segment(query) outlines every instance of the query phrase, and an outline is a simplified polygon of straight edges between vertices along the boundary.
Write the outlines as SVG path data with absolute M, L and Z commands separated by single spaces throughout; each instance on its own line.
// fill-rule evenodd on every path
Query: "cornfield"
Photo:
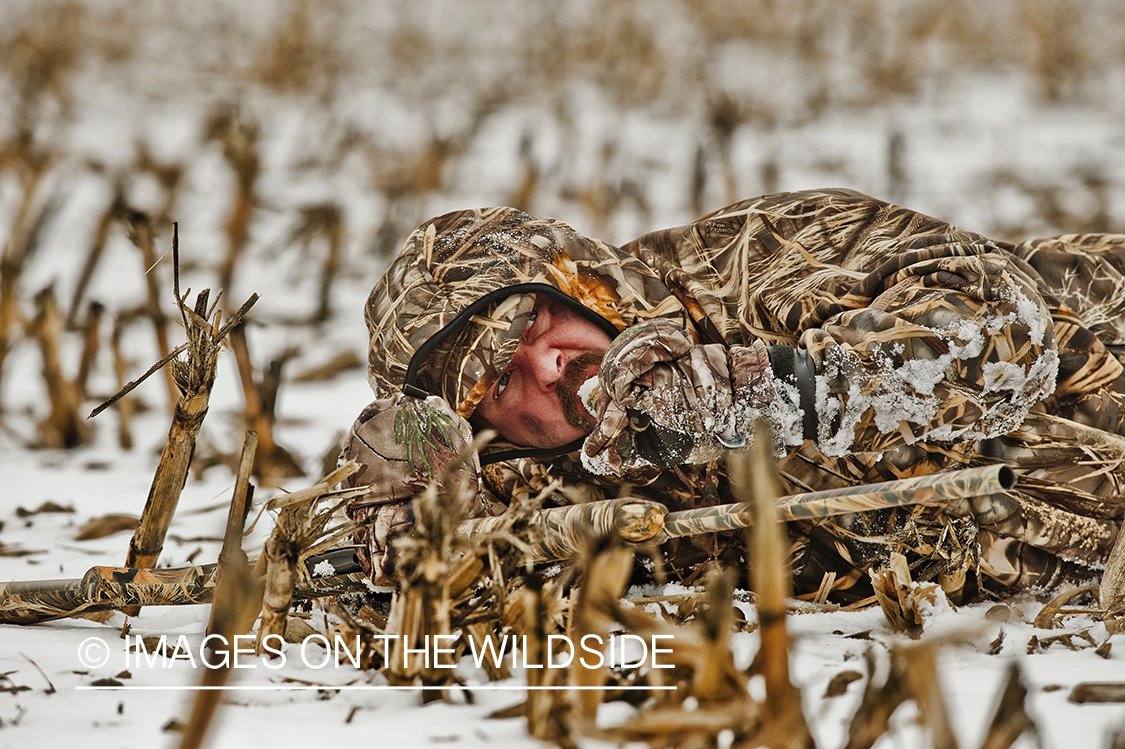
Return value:
M 295 642 L 313 632 L 361 643 L 359 679 L 416 688 L 419 702 L 463 702 L 475 682 L 412 657 L 429 637 L 449 637 L 457 660 L 499 636 L 519 641 L 523 662 L 562 657 L 555 645 L 590 637 L 668 637 L 667 668 L 613 665 L 520 671 L 513 659 L 483 667 L 488 684 L 524 677 L 523 699 L 493 716 L 523 718 L 528 736 L 565 748 L 597 742 L 677 747 L 825 746 L 812 706 L 863 690 L 841 733 L 848 749 L 892 742 L 900 704 L 916 705 L 916 723 L 933 747 L 958 747 L 938 652 L 972 637 L 960 632 L 918 639 L 942 598 L 894 563 L 875 584 L 892 645 L 872 642 L 817 695 L 789 671 L 805 621 L 834 608 L 787 597 L 783 529 L 762 516 L 755 591 L 736 590 L 719 574 L 690 590 L 630 591 L 627 573 L 639 549 L 603 538 L 558 575 L 528 566 L 508 529 L 471 544 L 450 530 L 464 511 L 456 491 L 419 498 L 420 532 L 401 552 L 408 572 L 393 599 L 358 593 L 303 602 L 291 598 L 300 560 L 345 536 L 336 462 L 347 421 L 313 420 L 322 402 L 354 415 L 365 404 L 363 299 L 414 225 L 447 209 L 502 204 L 557 218 L 612 243 L 685 222 L 736 200 L 765 192 L 825 186 L 853 187 L 1002 240 L 1083 231 L 1125 231 L 1125 8 L 1108 0 L 856 0 L 549 0 L 535 4 L 516 0 L 255 0 L 246 3 L 13 0 L 0 7 L 0 444 L 10 457 L 96 476 L 107 454 L 134 467 L 128 515 L 93 508 L 75 541 L 111 544 L 134 567 L 218 557 L 222 537 L 178 537 L 173 519 L 180 496 L 202 482 L 237 487 L 220 565 L 224 575 L 207 632 L 257 633 Z M 1017 649 L 1085 651 L 1107 658 L 1121 620 L 1102 616 L 1081 592 L 1033 607 L 1038 634 Z M 991 749 L 1034 740 L 1038 731 L 1026 675 L 1014 665 L 992 695 L 996 706 L 971 743 Z M 217 697 L 174 726 L 186 747 L 224 730 Z M 0 520 L 0 557 L 37 559 L 10 518 Z M 243 520 L 268 506 L 246 551 L 261 558 L 254 570 L 241 549 Z M 44 504 L 17 517 L 26 522 L 75 509 Z M 997 605 L 988 622 L 1023 616 L 1017 606 Z M 87 414 L 116 394 L 120 397 L 94 420 Z M 0 743 L 14 718 L 0 710 Z M 759 646 L 751 662 L 744 657 L 749 633 Z M 255 499 L 251 478 L 273 497 Z M 114 534 L 136 530 L 133 547 Z M 208 674 L 220 686 L 236 675 Z M 1121 731 L 1106 746 L 1125 747 Z

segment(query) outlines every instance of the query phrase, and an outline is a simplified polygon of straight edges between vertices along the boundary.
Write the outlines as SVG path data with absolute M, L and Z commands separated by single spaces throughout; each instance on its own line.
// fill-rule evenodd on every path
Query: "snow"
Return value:
M 392 253 L 421 220 L 453 209 L 511 203 L 526 169 L 538 174 L 529 208 L 611 242 L 622 242 L 763 191 L 844 185 L 892 200 L 1001 240 L 1125 225 L 1125 124 L 1117 4 L 1104 0 L 1073 11 L 1089 64 L 1052 101 L 1025 50 L 1020 2 L 1005 0 L 975 5 L 973 16 L 989 19 L 991 61 L 973 64 L 955 36 L 899 50 L 895 43 L 920 3 L 891 3 L 880 18 L 883 45 L 863 45 L 863 25 L 843 23 L 844 4 L 815 5 L 827 19 L 784 14 L 815 49 L 795 51 L 770 38 L 789 28 L 765 13 L 762 29 L 706 28 L 687 3 L 642 4 L 658 55 L 646 64 L 610 36 L 623 16 L 591 1 L 538 5 L 519 1 L 320 2 L 306 32 L 275 48 L 299 3 L 84 0 L 81 26 L 32 22 L 43 8 L 71 7 L 46 0 L 15 0 L 0 10 L 0 146 L 30 123 L 33 143 L 52 159 L 30 208 L 60 200 L 22 276 L 19 313 L 34 318 L 33 294 L 52 284 L 65 315 L 101 216 L 119 184 L 132 207 L 158 216 L 166 196 L 154 173 L 136 170 L 139 143 L 159 162 L 185 169 L 169 218 L 179 222 L 183 290 L 215 287 L 236 180 L 217 142 L 204 138 L 210 116 L 224 109 L 258 129 L 261 157 L 249 242 L 225 299 L 234 306 L 259 292 L 247 331 L 251 355 L 258 367 L 294 347 L 279 394 L 277 439 L 299 456 L 308 478 L 284 481 L 288 491 L 308 486 L 334 460 L 333 445 L 372 396 L 362 366 L 322 383 L 294 378 L 346 351 L 366 360 L 365 298 Z M 31 626 L 0 625 L 0 747 L 81 746 L 89 749 L 175 744 L 167 724 L 188 718 L 209 607 L 148 607 L 134 618 L 70 619 Z M 114 409 L 93 419 L 94 441 L 71 451 L 35 447 L 37 423 L 49 412 L 35 341 L 18 336 L 3 365 L 0 400 L 0 581 L 78 578 L 91 566 L 124 564 L 130 533 L 76 541 L 79 527 L 109 513 L 139 516 L 169 424 L 168 394 L 159 374 L 138 388 L 133 449 L 119 447 Z M 334 745 L 374 739 L 389 745 L 536 746 L 521 721 L 486 717 L 523 699 L 524 674 L 494 686 L 462 662 L 472 696 L 454 689 L 450 702 L 422 705 L 418 691 L 388 689 L 382 677 L 324 660 L 324 647 L 310 641 L 281 645 L 285 663 L 242 655 L 207 741 L 210 747 Z M 1029 690 L 1029 707 L 1049 748 L 1108 746 L 1107 733 L 1125 722 L 1125 706 L 1071 704 L 1066 697 L 1077 682 L 1125 681 L 1125 639 L 1110 637 L 1107 658 L 1094 652 L 1109 637 L 1100 623 L 1072 616 L 1059 631 L 1034 628 L 1039 601 L 1011 601 L 1008 621 L 992 621 L 989 603 L 933 612 L 920 641 L 938 643 L 938 673 L 960 745 L 979 746 L 1008 667 L 1018 663 Z M 888 647 L 915 642 L 890 631 L 879 609 L 794 613 L 792 671 L 819 747 L 840 747 L 866 680 L 855 681 L 839 698 L 822 696 L 833 675 L 863 666 L 868 649 L 884 667 Z M 234 480 L 225 466 L 189 478 L 159 562 L 166 567 L 216 560 Z M 146 300 L 141 256 L 117 225 L 85 297 L 108 306 L 102 335 Z M 343 222 L 341 274 L 332 288 L 330 323 L 312 324 L 326 240 L 296 241 L 303 210 L 326 204 L 338 206 Z M 237 452 L 242 395 L 233 356 L 223 352 L 199 452 Z M 56 24 L 77 51 L 24 100 L 21 76 Z M 0 166 L 0 248 L 6 248 L 25 193 L 18 166 Z M 129 380 L 158 359 L 150 325 L 124 325 L 121 344 Z M 83 414 L 118 389 L 109 350 L 102 347 Z M 909 703 L 877 749 L 926 744 Z M 744 104 L 724 152 L 712 123 L 719 92 Z M 184 645 L 197 661 L 139 656 L 126 647 L 164 636 L 171 652 Z M 268 83 L 270 49 L 309 75 L 310 83 Z M 914 73 L 912 84 L 893 96 L 873 83 L 877 71 Z M 759 642 L 755 632 L 733 635 L 735 662 L 748 667 Z M 68 333 L 60 353 L 65 373 L 76 372 L 82 341 Z M 1030 649 L 1032 639 L 1083 631 L 1093 640 Z M 427 182 L 426 159 L 439 140 L 450 149 L 434 181 Z M 171 310 L 170 257 L 151 269 Z M 270 529 L 267 515 L 244 541 L 257 554 Z M 630 597 L 689 593 L 681 585 L 629 592 Z M 607 724 L 628 716 L 617 703 L 598 717 Z M 158 255 L 170 247 L 170 227 L 158 225 Z M 697 153 L 706 178 L 692 198 Z M 251 515 L 280 488 L 262 487 Z M 744 595 L 736 603 L 752 624 L 756 618 Z M 996 371 L 997 387 L 1016 384 L 1008 372 Z M 115 679 L 121 689 L 91 689 L 101 679 Z M 34 512 L 51 501 L 67 512 Z
M 0 686 L 28 690 L 0 694 L 0 747 L 81 743 L 86 747 L 112 747 L 175 740 L 162 729 L 173 719 L 185 721 L 201 670 L 183 659 L 149 661 L 127 651 L 121 635 L 127 617 L 117 612 L 105 623 L 71 619 L 24 627 L 1 625 Z M 484 676 L 463 671 L 472 687 L 472 703 L 455 690 L 452 704 L 421 705 L 417 692 L 388 690 L 381 678 L 351 667 L 324 663 L 325 650 L 315 642 L 284 645 L 285 665 L 242 655 L 208 743 L 217 749 L 275 740 L 286 746 L 349 740 L 368 731 L 404 746 L 444 743 L 522 747 L 539 743 L 526 737 L 521 720 L 488 720 L 487 714 L 521 700 L 522 673 L 488 690 Z M 943 689 L 961 746 L 978 746 L 1009 665 L 1018 663 L 1030 691 L 1029 706 L 1048 747 L 1101 746 L 1106 732 L 1123 720 L 1122 705 L 1077 705 L 1066 701 L 1071 688 L 1079 682 L 1120 681 L 1123 673 L 1120 635 L 1112 640 L 1108 659 L 1100 657 L 1087 642 L 1074 653 L 1060 643 L 1028 656 L 1028 641 L 1087 628 L 1097 645 L 1107 640 L 1104 628 L 1083 617 L 1071 618 L 1063 630 L 1039 630 L 1030 623 L 1042 604 L 1030 599 L 1010 602 L 1010 620 L 1001 624 L 985 617 L 992 603 L 935 611 L 919 641 L 939 643 L 938 667 Z M 124 455 L 111 444 L 84 448 L 79 458 L 58 452 L 33 453 L 5 450 L 0 460 L 5 489 L 0 505 L 4 543 L 45 553 L 0 559 L 4 580 L 80 576 L 92 564 L 121 564 L 129 537 L 125 532 L 94 541 L 73 541 L 76 526 L 104 511 L 135 512 L 146 490 L 152 454 Z M 794 641 L 793 680 L 803 692 L 805 712 L 821 747 L 840 747 L 866 680 L 856 681 L 840 697 L 823 698 L 828 680 L 845 669 L 864 673 L 863 656 L 869 648 L 885 660 L 888 646 L 913 644 L 907 636 L 891 632 L 878 608 L 861 611 L 798 613 L 787 620 Z M 215 560 L 219 542 L 186 539 L 220 535 L 230 491 L 229 477 L 212 469 L 201 482 L 189 482 L 171 531 L 162 562 L 182 565 L 195 546 L 203 549 L 195 561 Z M 130 645 L 137 637 L 166 636 L 170 645 L 183 637 L 198 654 L 209 607 L 150 607 L 128 621 Z M 906 717 L 913 708 L 904 705 L 897 734 L 876 744 L 881 747 L 920 745 L 920 729 Z M 748 665 L 758 644 L 756 633 L 740 633 L 731 639 L 737 664 Z M 83 665 L 80 648 L 92 637 L 106 645 L 107 664 Z M 693 589 L 672 585 L 630 589 L 628 597 L 690 594 Z M 18 518 L 16 508 L 33 509 L 46 499 L 75 509 L 73 513 L 44 513 Z M 97 679 L 116 678 L 127 690 L 90 690 Z M 610 721 L 623 706 L 607 707 L 605 721 Z M 263 535 L 257 530 L 247 547 L 253 551 Z M 998 654 L 988 654 L 999 635 L 1004 634 Z M 102 462 L 110 465 L 98 471 L 85 467 Z
M 592 416 L 597 417 L 597 402 L 600 395 L 600 381 L 597 376 L 593 376 L 584 381 L 579 387 L 577 393 L 579 401 L 585 410 Z

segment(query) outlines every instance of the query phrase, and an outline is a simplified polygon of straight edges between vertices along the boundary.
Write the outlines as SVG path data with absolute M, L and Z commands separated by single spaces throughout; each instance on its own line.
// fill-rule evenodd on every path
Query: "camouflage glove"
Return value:
M 471 429 L 467 421 L 455 414 L 442 399 L 432 396 L 425 401 L 398 393 L 391 398 L 373 402 L 360 413 L 344 443 L 341 460 L 355 459 L 362 468 L 343 482 L 345 487 L 368 486 L 368 492 L 350 501 L 346 513 L 353 519 L 370 523 L 358 531 L 354 538 L 360 563 L 374 585 L 394 584 L 394 539 L 409 532 L 414 522 L 412 500 L 443 472 L 472 440 Z M 455 486 L 467 472 L 468 489 L 479 496 L 479 462 L 475 454 L 472 461 L 460 467 L 449 479 Z
M 583 463 L 589 471 L 603 475 L 620 475 L 624 470 L 650 464 L 665 468 L 683 464 L 698 464 L 718 458 L 725 448 L 745 446 L 754 418 L 766 418 L 777 433 L 784 419 L 772 414 L 778 400 L 766 347 L 759 341 L 749 347 L 726 347 L 719 344 L 697 345 L 690 332 L 671 320 L 655 320 L 632 327 L 619 335 L 608 349 L 598 374 L 601 387 L 597 424 L 583 445 Z

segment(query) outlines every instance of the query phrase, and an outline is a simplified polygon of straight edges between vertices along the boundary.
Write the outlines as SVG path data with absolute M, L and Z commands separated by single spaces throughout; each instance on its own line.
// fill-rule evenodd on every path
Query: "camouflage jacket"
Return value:
M 1125 238 L 1112 235 L 1071 236 L 1010 246 L 845 189 L 766 195 L 736 204 L 686 226 L 651 233 L 619 248 L 580 235 L 562 223 L 503 208 L 451 213 L 420 226 L 370 295 L 366 311 L 371 338 L 368 372 L 377 397 L 437 394 L 456 416 L 467 418 L 510 359 L 525 328 L 535 294 L 550 290 L 575 300 L 599 325 L 615 331 L 664 319 L 685 327 L 699 345 L 732 351 L 770 349 L 775 378 L 795 418 L 774 428 L 783 480 L 792 493 L 929 473 L 946 468 L 1007 461 L 1023 474 L 1016 492 L 960 508 L 881 511 L 835 519 L 789 523 L 797 593 L 810 594 L 826 584 L 841 601 L 865 596 L 866 572 L 898 549 L 914 560 L 917 577 L 937 579 L 955 599 L 986 589 L 1045 587 L 1094 575 L 1117 535 L 1125 506 L 1119 499 L 1123 457 L 1121 365 L 1105 344 L 1123 342 L 1121 269 Z M 584 465 L 579 444 L 552 456 L 495 441 L 480 452 L 479 513 L 496 514 L 562 481 L 548 501 L 593 500 L 615 496 L 627 482 L 630 492 L 681 509 L 731 502 L 734 494 L 719 459 L 664 468 L 640 463 L 597 474 Z M 666 555 L 672 572 L 689 581 L 709 562 L 746 563 L 739 538 L 713 534 L 679 541 Z M 792 377 L 793 359 L 812 367 L 804 383 Z

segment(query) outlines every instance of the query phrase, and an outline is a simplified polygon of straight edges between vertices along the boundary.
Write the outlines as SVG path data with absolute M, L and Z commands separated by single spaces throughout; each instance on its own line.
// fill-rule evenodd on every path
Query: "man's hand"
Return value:
M 730 433 L 732 426 L 732 387 L 725 346 L 696 344 L 690 332 L 671 320 L 655 320 L 634 326 L 620 334 L 607 351 L 598 376 L 602 387 L 597 424 L 583 445 L 583 461 L 588 469 L 600 474 L 619 473 L 624 469 L 649 464 L 664 467 L 703 462 L 717 458 L 723 446 L 717 435 Z
M 414 524 L 412 500 L 432 482 L 441 480 L 445 471 L 472 440 L 471 428 L 466 420 L 458 416 L 439 398 L 420 399 L 399 394 L 391 398 L 372 402 L 358 417 L 344 443 L 342 460 L 355 459 L 362 469 L 344 481 L 346 487 L 367 486 L 370 491 L 348 503 L 347 513 L 353 519 L 371 521 L 356 534 L 360 562 L 374 584 L 393 583 L 394 565 L 394 538 L 408 533 Z M 478 494 L 479 463 L 475 457 L 446 478 L 446 485 L 456 486 L 466 471 L 469 490 Z

